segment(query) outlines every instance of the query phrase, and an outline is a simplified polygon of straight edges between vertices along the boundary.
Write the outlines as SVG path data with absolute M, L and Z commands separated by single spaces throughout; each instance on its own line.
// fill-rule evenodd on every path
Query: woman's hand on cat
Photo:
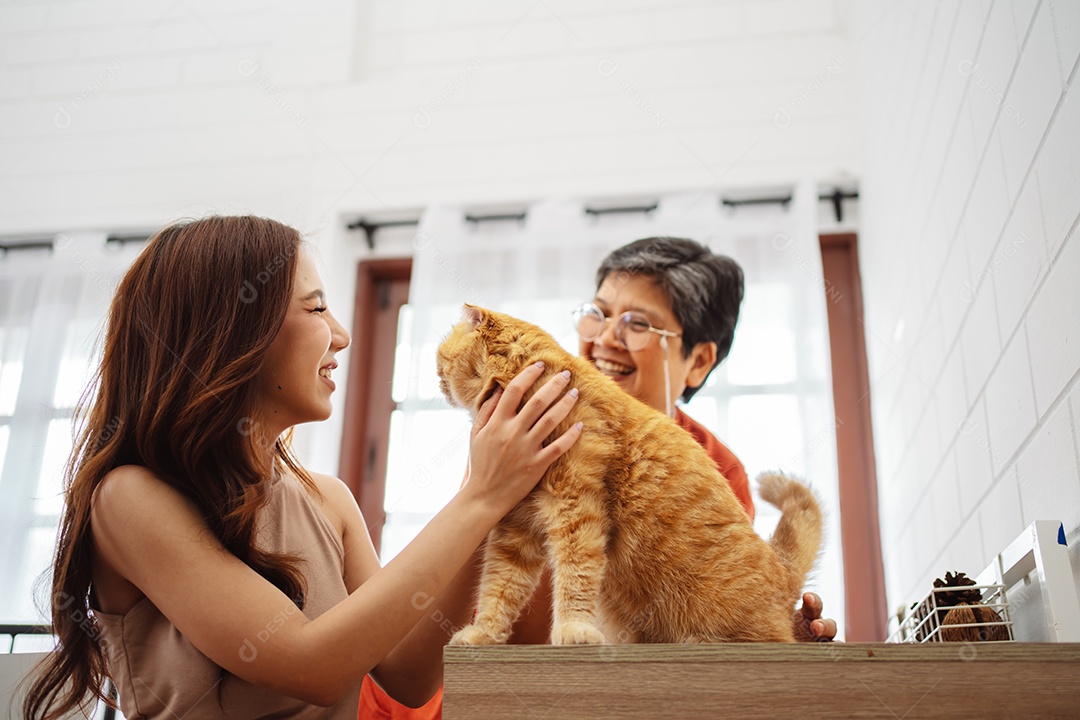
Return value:
M 544 372 L 543 363 L 526 367 L 502 390 L 498 390 L 481 406 L 473 426 L 470 451 L 470 478 L 465 488 L 476 493 L 500 510 L 500 517 L 511 509 L 532 490 L 550 465 L 576 442 L 582 431 L 581 423 L 577 423 L 545 447 L 543 442 L 569 414 L 577 399 L 576 389 L 564 393 L 570 382 L 569 372 L 557 374 L 550 379 L 522 406 L 521 399 Z
M 802 624 L 808 631 L 809 638 L 806 633 L 800 634 L 807 640 L 826 642 L 832 641 L 836 637 L 837 629 L 835 621 L 831 619 L 821 617 L 823 607 L 821 598 L 814 592 L 805 592 L 802 598 L 802 604 L 795 616 L 796 622 Z

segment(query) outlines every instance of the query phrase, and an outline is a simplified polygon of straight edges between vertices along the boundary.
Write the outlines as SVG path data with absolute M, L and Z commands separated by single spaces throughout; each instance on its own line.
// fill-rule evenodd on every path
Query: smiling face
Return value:
M 620 388 L 661 412 L 667 412 L 664 384 L 664 355 L 659 336 L 654 333 L 643 349 L 632 352 L 622 347 L 615 335 L 614 323 L 607 322 L 600 336 L 591 341 L 580 341 L 580 355 L 589 360 L 602 372 L 612 378 Z M 594 302 L 609 319 L 631 311 L 643 314 L 654 328 L 680 333 L 682 329 L 672 311 L 670 302 L 663 290 L 649 276 L 620 273 L 607 275 L 597 290 Z M 685 357 L 681 337 L 669 337 L 667 341 L 671 396 L 672 400 L 679 397 L 687 386 L 695 386 L 704 381 L 715 360 L 716 345 L 712 343 L 700 343 Z
M 258 421 L 265 429 L 270 440 L 288 428 L 299 423 L 327 419 L 331 412 L 331 395 L 336 387 L 331 372 L 338 366 L 334 356 L 350 343 L 349 334 L 327 309 L 323 285 L 313 261 L 305 251 L 298 255 L 292 298 L 281 328 L 267 352 L 257 380 L 259 402 Z

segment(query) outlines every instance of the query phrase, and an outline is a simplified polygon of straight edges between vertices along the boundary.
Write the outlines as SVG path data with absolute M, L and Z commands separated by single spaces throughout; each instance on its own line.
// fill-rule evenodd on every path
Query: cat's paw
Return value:
M 476 625 L 469 625 L 456 632 L 449 642 L 450 645 L 459 646 L 473 646 L 503 644 L 505 643 L 505 639 L 501 641 L 493 637 Z
M 593 624 L 577 621 L 563 622 L 555 627 L 552 633 L 552 645 L 572 645 L 605 644 L 605 637 Z

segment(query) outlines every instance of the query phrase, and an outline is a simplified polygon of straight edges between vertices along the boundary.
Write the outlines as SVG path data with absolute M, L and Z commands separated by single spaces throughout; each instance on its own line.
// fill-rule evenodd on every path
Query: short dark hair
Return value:
M 744 293 L 744 276 L 741 267 L 730 257 L 713 253 L 706 247 L 690 239 L 670 237 L 652 237 L 635 241 L 612 251 L 602 262 L 595 276 L 598 288 L 611 273 L 624 273 L 652 278 L 668 297 L 672 311 L 682 328 L 684 357 L 688 357 L 695 346 L 703 342 L 716 342 L 717 358 L 710 372 L 726 358 L 730 351 Z M 687 388 L 681 397 L 688 402 L 702 385 Z

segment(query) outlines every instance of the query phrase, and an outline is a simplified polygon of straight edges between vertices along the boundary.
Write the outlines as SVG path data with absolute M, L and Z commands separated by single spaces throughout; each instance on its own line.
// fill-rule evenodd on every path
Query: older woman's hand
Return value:
M 837 629 L 835 621 L 827 618 L 821 618 L 822 608 L 822 600 L 816 593 L 807 592 L 803 594 L 801 607 L 793 615 L 793 627 L 796 640 L 803 641 L 832 642 L 836 635 Z

